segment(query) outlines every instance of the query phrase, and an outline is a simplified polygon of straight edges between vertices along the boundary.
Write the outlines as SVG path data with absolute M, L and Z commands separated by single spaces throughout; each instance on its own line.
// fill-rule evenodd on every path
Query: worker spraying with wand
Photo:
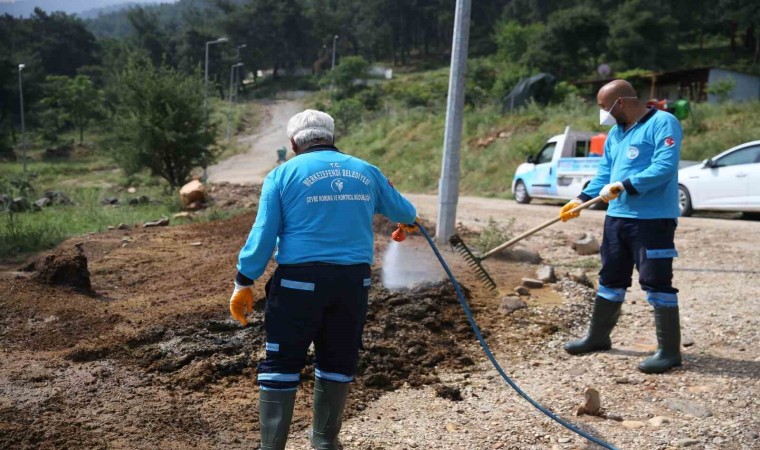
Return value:
M 315 350 L 314 416 L 309 436 L 312 446 L 318 450 L 336 450 L 349 387 L 357 368 L 359 348 L 367 311 L 374 249 L 373 217 L 377 212 L 395 222 L 412 223 L 416 221 L 416 209 L 377 168 L 358 158 L 342 153 L 334 144 L 334 121 L 327 113 L 307 109 L 288 120 L 287 133 L 296 156 L 271 171 L 264 181 L 256 220 L 246 242 L 239 255 L 235 285 L 229 307 L 233 318 L 247 325 L 246 313 L 253 312 L 253 282 L 262 275 L 276 247 L 277 268 L 265 287 L 267 297 L 264 322 L 266 333 L 266 359 L 258 368 L 261 450 L 284 450 L 287 441 L 301 371 L 305 365 L 309 347 L 313 342 Z
M 596 175 L 578 197 L 565 205 L 559 214 L 563 222 L 579 216 L 578 206 L 597 196 L 609 202 L 601 247 L 602 268 L 588 332 L 584 338 L 566 343 L 564 347 L 569 354 L 577 355 L 611 349 L 610 335 L 618 320 L 627 289 L 632 283 L 632 272 L 635 265 L 639 274 L 639 282 L 654 310 L 658 350 L 639 364 L 639 369 L 646 373 L 661 373 L 681 364 L 678 292 L 672 285 L 672 263 L 677 254 L 674 243 L 674 235 L 680 213 L 678 205 L 678 167 L 683 132 L 678 121 L 672 114 L 642 105 L 633 87 L 626 80 L 615 80 L 602 87 L 598 92 L 597 101 L 600 107 L 600 124 L 612 126 L 604 147 L 604 153 Z

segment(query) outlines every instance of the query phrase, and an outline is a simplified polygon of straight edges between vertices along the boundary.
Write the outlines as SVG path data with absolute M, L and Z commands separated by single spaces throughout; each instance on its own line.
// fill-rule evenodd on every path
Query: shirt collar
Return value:
M 338 148 L 333 145 L 325 144 L 318 144 L 311 146 L 306 149 L 302 152 L 299 154 L 304 154 L 313 152 L 322 151 L 335 151 L 341 153 L 342 153 Z

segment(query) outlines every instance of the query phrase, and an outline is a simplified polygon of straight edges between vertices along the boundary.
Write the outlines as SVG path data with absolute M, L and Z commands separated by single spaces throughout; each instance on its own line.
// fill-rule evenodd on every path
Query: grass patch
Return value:
M 427 75 L 415 74 L 404 77 L 412 86 L 406 86 L 397 99 L 385 99 L 377 111 L 365 111 L 351 125 L 338 128 L 338 146 L 343 150 L 379 166 L 398 188 L 408 192 L 432 193 L 436 191 L 440 172 L 446 109 L 432 95 L 440 81 L 441 71 L 433 71 Z M 468 106 L 465 111 L 462 137 L 460 190 L 464 194 L 511 199 L 511 184 L 515 168 L 530 155 L 535 155 L 547 139 L 563 132 L 567 125 L 576 130 L 601 132 L 609 129 L 598 124 L 598 108 L 570 94 L 562 103 L 543 107 L 533 104 L 512 115 L 502 115 L 498 105 Z M 693 105 L 694 113 L 682 123 L 685 136 L 680 159 L 697 161 L 713 156 L 736 145 L 756 139 L 760 134 L 760 101 L 742 103 L 706 104 Z M 329 96 L 321 94 L 314 98 L 312 106 L 331 108 Z M 420 103 L 412 108 L 409 104 L 409 98 Z M 438 93 L 438 100 L 445 100 L 445 94 Z M 493 138 L 492 142 L 482 145 L 487 138 Z M 426 83 L 427 87 L 413 86 Z
M 0 260 L 16 259 L 21 255 L 51 248 L 64 239 L 81 234 L 104 231 L 122 223 L 132 226 L 164 217 L 169 218 L 182 208 L 177 194 L 163 180 L 142 172 L 128 177 L 114 162 L 107 150 L 110 137 L 108 130 L 85 134 L 85 146 L 76 146 L 70 158 L 58 160 L 43 160 L 45 144 L 35 141 L 29 151 L 28 172 L 24 178 L 21 162 L 0 163 L 0 193 L 12 197 L 25 196 L 31 203 L 43 196 L 46 191 L 60 191 L 73 201 L 73 205 L 50 206 L 38 211 L 11 213 L 0 208 Z M 252 128 L 257 125 L 259 108 L 254 102 L 234 104 L 232 119 L 234 133 Z M 240 214 L 243 210 L 212 207 L 194 216 L 194 221 L 220 220 Z M 226 126 L 228 103 L 211 100 L 213 119 Z M 223 132 L 220 141 L 223 159 L 243 149 L 235 145 L 225 146 L 225 137 Z M 151 202 L 130 205 L 129 201 L 146 195 Z M 101 202 L 107 198 L 118 198 L 118 205 L 105 205 Z M 65 134 L 59 139 L 63 142 L 71 141 L 71 136 Z M 128 193 L 129 186 L 137 189 L 135 193 Z M 13 183 L 14 179 L 29 183 Z

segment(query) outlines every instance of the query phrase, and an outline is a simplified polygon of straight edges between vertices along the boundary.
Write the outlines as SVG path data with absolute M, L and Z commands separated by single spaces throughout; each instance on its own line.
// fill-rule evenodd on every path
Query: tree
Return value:
M 152 175 L 163 177 L 172 187 L 179 187 L 187 181 L 193 168 L 209 164 L 216 157 L 212 147 L 216 139 L 217 131 L 216 126 L 210 122 L 208 115 L 203 107 L 203 86 L 199 72 L 190 77 L 164 64 L 156 66 L 149 60 L 131 61 L 118 79 L 119 100 L 116 120 L 121 124 L 116 159 L 128 173 L 135 173 L 144 168 L 149 169 Z
M 677 44 L 677 22 L 667 14 L 664 9 L 643 0 L 629 0 L 620 6 L 612 17 L 607 45 L 611 57 L 618 62 L 617 66 L 621 69 L 629 69 L 637 67 L 649 69 L 663 69 L 675 66 L 677 62 L 678 51 Z
M 605 19 L 597 9 L 585 6 L 576 7 L 560 10 L 551 14 L 545 27 L 531 43 L 525 56 L 526 60 L 531 66 L 543 71 L 551 73 L 561 79 L 567 79 L 589 74 L 597 65 L 601 54 L 604 50 L 604 43 L 608 33 L 608 27 Z
M 92 120 L 98 117 L 101 109 L 101 95 L 87 76 L 79 75 L 73 78 L 62 76 L 51 75 L 46 78 L 44 86 L 45 97 L 41 101 L 41 105 L 50 112 L 44 115 L 48 130 L 56 133 L 67 126 L 71 126 L 79 130 L 79 142 L 83 144 L 83 136 L 84 130 Z

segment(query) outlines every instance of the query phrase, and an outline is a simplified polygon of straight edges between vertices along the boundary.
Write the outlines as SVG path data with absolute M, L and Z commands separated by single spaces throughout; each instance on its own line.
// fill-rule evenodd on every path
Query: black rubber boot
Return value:
M 260 397 L 259 408 L 260 422 L 261 450 L 284 450 L 287 441 L 290 425 L 292 420 L 296 391 L 260 390 Z
M 680 366 L 682 361 L 680 350 L 681 338 L 680 331 L 679 310 L 676 306 L 675 308 L 655 308 L 654 313 L 658 346 L 658 350 L 651 356 L 642 361 L 639 365 L 639 370 L 645 373 L 654 374 L 662 373 L 675 366 Z
M 338 435 L 341 429 L 342 423 L 342 417 L 346 401 L 349 388 L 349 384 L 325 380 L 316 377 L 314 392 L 314 413 L 312 429 L 309 434 L 310 441 L 313 447 L 317 450 L 338 450 Z
M 613 302 L 598 296 L 596 296 L 588 333 L 583 339 L 567 342 L 564 347 L 567 352 L 574 355 L 583 354 L 598 351 L 609 350 L 611 346 L 610 334 L 619 319 L 622 302 Z

